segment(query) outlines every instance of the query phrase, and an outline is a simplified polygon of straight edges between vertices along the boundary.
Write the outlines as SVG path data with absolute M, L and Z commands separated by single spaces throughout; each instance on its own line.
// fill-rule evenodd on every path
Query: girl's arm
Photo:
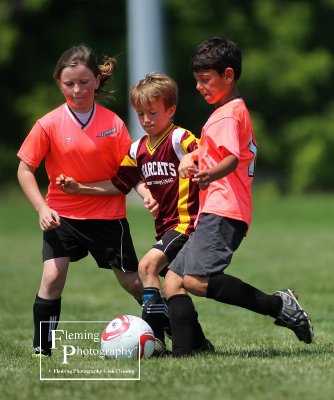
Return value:
M 19 165 L 17 174 L 19 182 L 25 194 L 32 205 L 39 215 L 39 223 L 42 230 L 45 231 L 53 229 L 60 225 L 60 219 L 58 213 L 54 210 L 49 207 L 48 206 L 43 197 L 38 186 L 34 173 L 35 173 L 35 168 L 32 167 L 21 161 Z
M 80 183 L 70 177 L 65 176 L 64 174 L 60 174 L 56 179 L 56 183 L 61 190 L 69 194 L 94 195 L 115 195 L 124 194 L 113 184 L 111 180 L 107 180 L 95 182 L 87 183 Z M 152 196 L 144 181 L 140 181 L 136 186 L 135 189 L 144 202 L 144 205 L 155 219 L 158 213 L 159 206 L 155 199 Z
M 70 177 L 65 176 L 64 174 L 60 174 L 56 179 L 56 183 L 60 189 L 66 193 L 70 194 L 89 195 L 116 195 L 123 194 L 119 189 L 114 186 L 111 180 L 107 180 L 95 182 L 87 183 L 79 183 L 74 179 Z

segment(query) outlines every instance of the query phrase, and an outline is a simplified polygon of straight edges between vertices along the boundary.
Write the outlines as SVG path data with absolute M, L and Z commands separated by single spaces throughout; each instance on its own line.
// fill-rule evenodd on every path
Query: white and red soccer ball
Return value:
M 102 332 L 101 341 L 101 348 L 106 358 L 117 359 L 129 359 L 150 358 L 154 350 L 154 343 L 155 339 L 154 334 L 150 326 L 141 318 L 131 315 L 122 315 L 111 320 Z

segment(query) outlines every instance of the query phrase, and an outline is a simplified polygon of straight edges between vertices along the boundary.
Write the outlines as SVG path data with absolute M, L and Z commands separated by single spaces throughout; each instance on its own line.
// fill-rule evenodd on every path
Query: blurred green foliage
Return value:
M 229 0 L 162 0 L 166 30 L 167 71 L 180 85 L 180 98 L 175 122 L 200 135 L 201 127 L 212 110 L 195 91 L 195 83 L 188 65 L 189 58 L 198 43 L 214 35 L 225 35 L 238 42 L 243 54 L 243 72 L 238 86 L 252 114 L 259 150 L 256 182 L 275 186 L 282 192 L 334 191 L 334 180 L 330 170 L 334 154 L 334 101 L 332 96 L 334 61 L 334 43 L 332 39 L 334 8 L 334 0 Z M 116 56 L 120 62 L 111 85 L 116 92 L 114 100 L 107 104 L 127 122 L 128 114 L 126 8 L 126 1 L 90 0 L 0 0 L 0 97 L 2 133 L 0 141 L 0 182 L 15 176 L 17 164 L 15 153 L 35 120 L 59 104 L 62 98 L 52 77 L 53 69 L 60 54 L 74 44 L 85 42 L 101 54 Z

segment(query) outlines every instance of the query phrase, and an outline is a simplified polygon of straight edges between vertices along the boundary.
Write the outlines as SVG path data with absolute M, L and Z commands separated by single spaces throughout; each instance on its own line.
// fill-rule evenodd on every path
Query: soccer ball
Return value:
M 127 359 L 150 358 L 154 350 L 154 343 L 155 339 L 153 331 L 149 325 L 141 318 L 131 315 L 124 315 L 115 318 L 107 325 L 103 331 L 101 339 L 101 349 L 106 358 L 117 359 Z

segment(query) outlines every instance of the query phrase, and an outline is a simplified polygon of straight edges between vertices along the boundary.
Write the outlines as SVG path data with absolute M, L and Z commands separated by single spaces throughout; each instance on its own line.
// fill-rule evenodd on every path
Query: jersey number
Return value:
M 249 149 L 250 151 L 253 155 L 253 159 L 250 164 L 248 168 L 248 175 L 252 177 L 253 177 L 255 173 L 255 168 L 257 153 L 257 148 L 253 141 L 252 137 L 249 143 Z

